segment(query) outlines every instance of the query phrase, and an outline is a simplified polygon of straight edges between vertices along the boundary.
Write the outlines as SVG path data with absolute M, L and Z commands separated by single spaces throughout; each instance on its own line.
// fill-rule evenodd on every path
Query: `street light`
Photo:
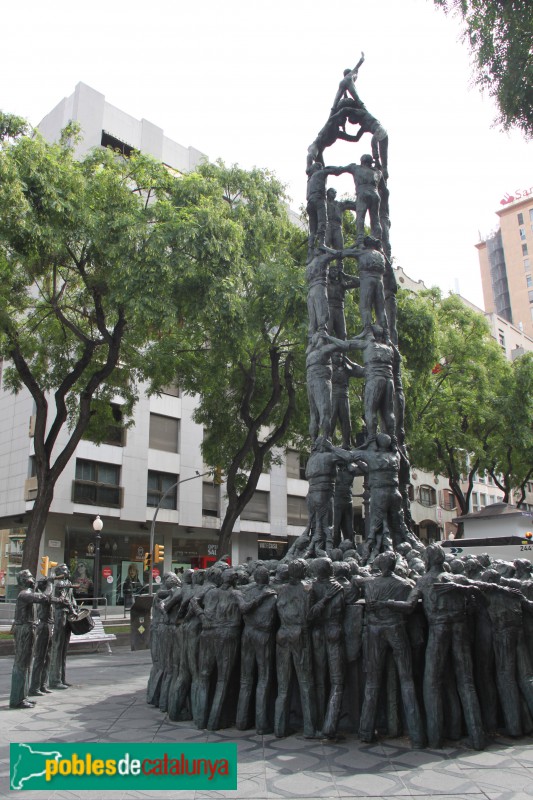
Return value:
M 194 476 L 178 481 L 168 488 L 161 497 L 155 510 L 151 525 L 150 534 L 150 555 L 152 559 L 152 564 L 149 573 L 149 594 L 152 595 L 153 581 L 153 561 L 155 537 L 155 525 L 157 516 L 162 503 L 167 495 L 181 484 L 196 479 L 201 478 L 211 473 L 207 471 L 201 474 L 196 469 L 196 473 Z
M 93 529 L 95 532 L 95 540 L 94 572 L 93 591 L 93 615 L 98 615 L 98 600 L 100 588 L 100 550 L 101 532 L 103 528 L 103 523 L 99 515 L 97 515 L 93 522 Z

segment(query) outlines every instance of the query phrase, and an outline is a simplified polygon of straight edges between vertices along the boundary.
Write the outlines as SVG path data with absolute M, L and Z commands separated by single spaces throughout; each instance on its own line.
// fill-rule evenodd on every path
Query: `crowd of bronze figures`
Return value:
M 300 730 L 304 737 L 335 740 L 341 731 L 355 733 L 367 743 L 379 735 L 409 735 L 413 747 L 441 748 L 446 740 L 467 737 L 472 748 L 483 749 L 488 735 L 500 730 L 513 737 L 533 732 L 533 581 L 530 561 L 492 562 L 487 555 L 460 558 L 447 555 L 439 544 L 414 549 L 407 543 L 378 555 L 366 568 L 348 540 L 328 556 L 304 559 L 294 554 L 281 561 L 251 562 L 234 568 L 222 561 L 206 570 L 186 570 L 181 580 L 174 573 L 166 573 L 153 602 L 151 641 L 153 663 L 146 698 L 174 720 L 192 720 L 199 729 L 235 728 L 283 737 Z

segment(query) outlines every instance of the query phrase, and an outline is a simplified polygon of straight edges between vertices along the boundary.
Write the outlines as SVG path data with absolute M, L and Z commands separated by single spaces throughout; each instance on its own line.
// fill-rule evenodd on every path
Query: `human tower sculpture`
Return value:
M 306 272 L 309 320 L 306 364 L 310 422 L 311 453 L 305 474 L 309 481 L 308 506 L 308 526 L 298 545 L 304 556 L 327 555 L 338 543 L 339 530 L 334 540 L 334 507 L 339 505 L 339 492 L 346 492 L 349 476 L 359 470 L 366 471 L 370 493 L 370 517 L 367 533 L 365 560 L 370 564 L 380 552 L 392 550 L 402 543 L 420 544 L 409 527 L 407 489 L 409 475 L 404 426 L 404 399 L 396 322 L 396 283 L 391 263 L 388 175 L 388 134 L 377 119 L 367 111 L 355 88 L 358 71 L 364 60 L 363 53 L 355 68 L 345 71 L 325 125 L 307 151 L 307 209 L 309 228 Z M 349 378 L 364 379 L 364 417 L 367 439 L 356 449 L 352 449 L 348 386 Z M 365 133 L 370 133 L 372 154 L 362 154 L 359 162 L 342 166 L 325 166 L 325 150 L 340 139 L 358 143 Z M 351 289 L 359 290 L 359 306 L 363 331 L 348 339 L 344 314 L 344 295 Z M 328 178 L 349 173 L 354 178 L 355 200 L 336 201 L 336 189 L 327 188 Z M 343 214 L 355 212 L 356 238 L 354 246 L 345 247 L 342 231 Z M 337 423 L 341 430 L 342 448 L 334 447 L 331 442 Z M 361 365 L 348 360 L 346 353 L 353 350 L 361 352 Z M 356 263 L 356 275 L 346 274 L 343 264 L 348 259 Z M 359 128 L 356 134 L 346 133 L 347 121 Z M 336 480 L 342 464 L 344 481 Z M 370 225 L 371 235 L 365 235 L 366 222 Z

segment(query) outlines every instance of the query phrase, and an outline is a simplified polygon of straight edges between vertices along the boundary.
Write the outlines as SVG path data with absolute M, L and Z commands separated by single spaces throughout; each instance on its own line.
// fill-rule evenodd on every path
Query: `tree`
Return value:
M 494 440 L 506 435 L 506 423 L 494 410 L 508 373 L 508 362 L 492 337 L 484 316 L 467 307 L 455 294 L 443 299 L 438 289 L 431 289 L 413 297 L 401 292 L 399 306 L 399 343 L 403 355 L 406 393 L 406 432 L 412 462 L 423 469 L 447 476 L 450 488 L 456 498 L 461 515 L 468 513 L 475 474 L 489 469 L 494 458 Z M 416 330 L 425 334 L 417 338 Z
M 65 130 L 60 143 L 49 145 L 37 134 L 26 136 L 23 124 L 11 118 L 5 124 L 6 135 L 0 150 L 0 356 L 9 362 L 4 372 L 5 388 L 17 393 L 26 385 L 35 403 L 35 465 L 38 489 L 27 530 L 22 566 L 36 570 L 39 546 L 57 480 L 95 415 L 108 415 L 110 399 L 119 394 L 128 411 L 136 400 L 138 383 L 145 378 L 147 364 L 165 357 L 165 332 L 176 329 L 176 317 L 202 307 L 202 286 L 215 278 L 223 280 L 240 239 L 240 227 L 231 220 L 217 183 L 193 174 L 177 181 L 162 164 L 135 152 L 128 160 L 108 150 L 98 149 L 76 162 L 71 148 L 77 134 L 73 126 Z
M 487 442 L 487 450 L 489 458 L 488 470 L 497 485 L 504 493 L 503 502 L 512 502 L 514 489 L 517 505 L 524 503 L 527 483 L 533 478 L 533 353 L 529 352 L 519 357 L 513 362 L 508 364 L 499 387 L 493 411 L 500 423 L 491 433 Z
M 200 166 L 200 176 L 217 186 L 230 218 L 240 230 L 239 248 L 234 253 L 227 276 L 216 276 L 204 286 L 206 301 L 200 314 L 182 319 L 182 330 L 189 345 L 185 352 L 176 339 L 176 354 L 166 364 L 177 370 L 180 387 L 200 398 L 195 420 L 204 426 L 203 456 L 206 463 L 224 474 L 227 505 L 220 532 L 218 550 L 219 557 L 228 551 L 234 525 L 256 490 L 259 478 L 279 456 L 281 447 L 297 436 L 297 431 L 307 427 L 308 415 L 303 376 L 306 322 L 305 259 L 306 235 L 289 222 L 282 185 L 270 173 L 257 169 L 250 171 L 218 164 Z M 166 376 L 159 375 L 159 383 L 172 378 L 168 371 Z
M 474 82 L 483 90 L 487 90 L 490 96 L 495 98 L 500 112 L 496 121 L 506 130 L 516 125 L 529 139 L 533 133 L 533 56 L 531 46 L 531 37 L 533 29 L 533 4 L 528 0 L 433 0 L 447 12 L 453 10 L 462 16 L 465 26 L 463 37 L 468 41 L 475 63 Z

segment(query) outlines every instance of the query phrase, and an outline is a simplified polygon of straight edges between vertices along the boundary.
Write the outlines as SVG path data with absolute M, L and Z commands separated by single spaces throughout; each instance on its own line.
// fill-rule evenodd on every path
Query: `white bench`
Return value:
M 109 642 L 117 639 L 116 635 L 112 633 L 106 633 L 104 629 L 102 621 L 98 615 L 93 618 L 95 624 L 92 630 L 84 634 L 78 635 L 72 634 L 70 639 L 69 646 L 86 644 L 90 646 L 95 645 L 94 650 L 96 653 L 99 649 L 101 644 L 105 644 L 108 654 L 111 654 L 111 648 Z

